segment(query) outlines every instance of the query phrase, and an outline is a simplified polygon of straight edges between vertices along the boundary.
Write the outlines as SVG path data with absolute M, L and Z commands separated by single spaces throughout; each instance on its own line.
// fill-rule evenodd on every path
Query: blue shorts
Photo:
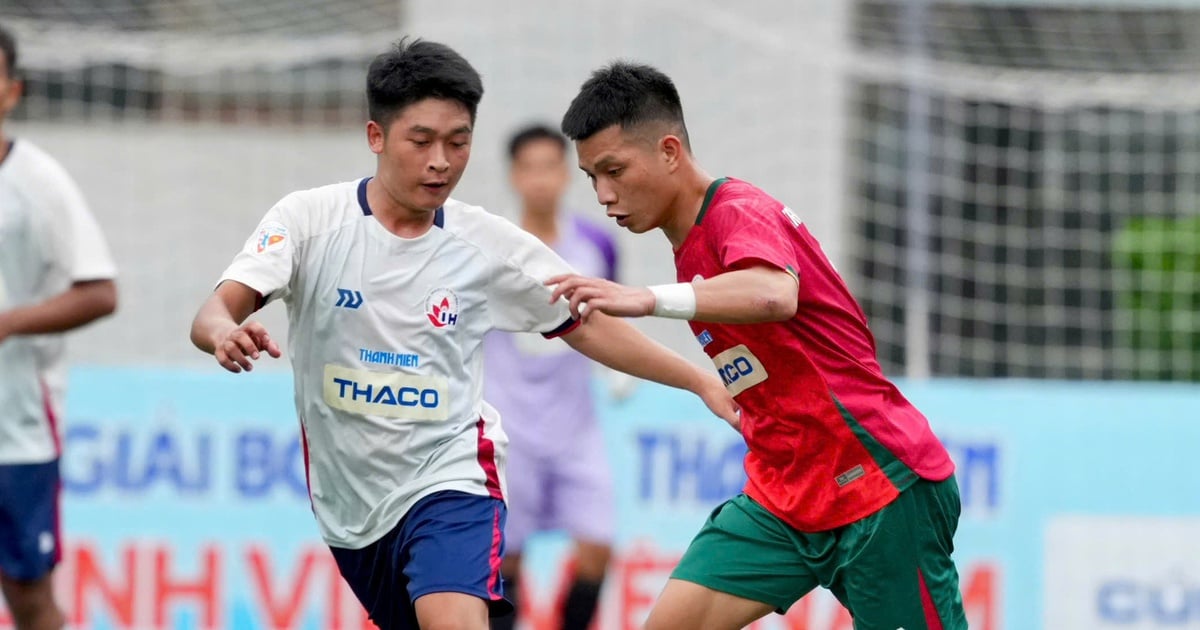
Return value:
M 0 573 L 8 578 L 25 581 L 37 580 L 48 575 L 61 559 L 59 516 L 59 499 L 61 487 L 59 472 L 59 463 L 57 459 L 48 463 L 0 465 Z
M 452 491 L 443 491 L 424 497 L 416 503 L 393 529 L 377 541 L 362 549 L 331 548 L 341 573 L 380 630 L 418 630 L 414 602 L 421 596 L 433 593 L 452 592 L 474 595 L 487 602 L 491 617 L 506 614 L 513 608 L 503 596 L 500 575 L 500 561 L 504 548 L 503 532 L 507 510 L 502 500 Z

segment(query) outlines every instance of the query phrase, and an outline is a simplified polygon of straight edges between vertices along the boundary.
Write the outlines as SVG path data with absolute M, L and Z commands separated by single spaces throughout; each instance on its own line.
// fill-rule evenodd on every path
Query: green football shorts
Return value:
M 856 630 L 966 630 L 967 624 L 951 552 L 961 508 L 957 483 L 953 476 L 942 482 L 919 480 L 883 509 L 858 521 L 833 530 L 811 533 L 799 532 L 743 494 L 719 505 L 693 540 L 671 577 L 770 605 L 782 612 L 817 586 L 828 588 L 853 616 Z

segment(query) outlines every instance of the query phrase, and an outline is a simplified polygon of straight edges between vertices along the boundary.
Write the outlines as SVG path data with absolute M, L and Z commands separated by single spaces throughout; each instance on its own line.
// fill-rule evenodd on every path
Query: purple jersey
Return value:
M 484 399 L 500 412 L 504 429 L 515 448 L 525 452 L 539 452 L 571 441 L 595 423 L 595 407 L 591 389 L 592 361 L 571 349 L 562 339 L 547 339 L 537 334 L 497 332 L 488 333 L 484 342 Z M 599 227 L 577 218 L 567 218 L 561 222 L 558 241 L 552 244 L 553 249 L 580 274 L 615 279 L 616 256 L 613 239 Z

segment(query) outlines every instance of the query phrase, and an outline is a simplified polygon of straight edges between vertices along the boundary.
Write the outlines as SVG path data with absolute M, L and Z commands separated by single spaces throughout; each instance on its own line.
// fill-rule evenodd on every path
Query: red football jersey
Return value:
M 851 523 L 878 511 L 919 478 L 940 481 L 952 475 L 955 465 L 921 413 L 885 378 L 877 361 L 875 345 L 862 310 L 797 214 L 750 183 L 724 177 L 711 184 L 695 225 L 675 255 L 678 281 L 689 282 L 763 264 L 788 271 L 798 277 L 798 313 L 788 321 L 751 324 L 690 323 L 692 330 L 742 409 L 742 432 L 749 448 L 745 463 L 748 479 L 746 494 L 800 531 L 823 531 Z

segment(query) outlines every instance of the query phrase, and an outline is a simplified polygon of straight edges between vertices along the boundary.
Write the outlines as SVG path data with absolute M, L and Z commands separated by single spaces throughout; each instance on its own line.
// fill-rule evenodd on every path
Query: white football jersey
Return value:
M 482 339 L 489 330 L 538 331 L 553 337 L 574 327 L 565 299 L 551 305 L 545 278 L 572 270 L 552 250 L 505 219 L 452 199 L 436 212 L 434 227 L 416 239 L 392 234 L 370 214 L 365 179 L 289 194 L 270 210 L 221 279 L 242 282 L 269 300 L 283 299 L 291 321 L 288 348 L 294 371 L 295 391 L 313 509 L 326 543 L 341 548 L 364 548 L 390 531 L 418 499 L 448 489 L 503 499 L 506 438 L 500 427 L 498 414 L 482 400 Z
M 67 290 L 74 281 L 113 279 L 117 272 L 102 234 L 76 184 L 57 161 L 27 140 L 14 141 L 8 154 L 0 164 L 0 311 L 40 303 Z M 57 421 L 61 416 L 65 382 L 64 343 L 62 334 L 28 336 L 12 336 L 0 343 L 0 464 L 45 463 L 60 455 Z

